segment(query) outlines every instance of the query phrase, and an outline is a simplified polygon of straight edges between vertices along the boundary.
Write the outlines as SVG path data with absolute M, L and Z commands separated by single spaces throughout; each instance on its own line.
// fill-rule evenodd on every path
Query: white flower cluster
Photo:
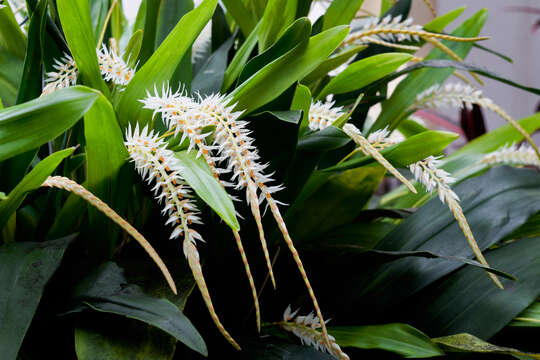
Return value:
M 136 169 L 143 179 L 150 185 L 155 181 L 153 191 L 159 203 L 165 203 L 161 214 L 168 215 L 167 225 L 172 224 L 174 229 L 170 237 L 172 239 L 183 235 L 185 231 L 189 231 L 190 238 L 202 240 L 199 234 L 187 227 L 193 223 L 202 224 L 201 220 L 198 215 L 198 211 L 193 201 L 191 191 L 181 175 L 182 169 L 173 152 L 166 149 L 166 143 L 146 127 L 141 130 L 137 124 L 134 130 L 129 126 L 126 132 L 126 139 L 125 144 L 135 165 Z
M 120 57 L 113 48 L 108 49 L 104 44 L 101 49 L 97 51 L 98 61 L 101 73 L 105 81 L 109 81 L 115 84 L 124 86 L 128 84 L 134 76 L 135 71 L 136 70 L 128 66 L 121 56 Z
M 312 102 L 309 112 L 309 128 L 314 131 L 326 129 L 329 126 L 344 114 L 342 107 L 333 107 L 335 102 L 324 102 L 318 101 L 316 102 Z
M 300 339 L 303 345 L 312 346 L 319 351 L 326 352 L 341 360 L 349 360 L 349 356 L 345 354 L 337 343 L 332 335 L 328 335 L 329 343 L 326 342 L 322 333 L 317 330 L 322 326 L 319 318 L 312 313 L 311 313 L 306 316 L 296 316 L 298 310 L 292 312 L 289 304 L 283 315 L 283 321 L 279 323 L 284 330 L 292 332 L 295 335 Z
M 501 164 L 524 165 L 540 167 L 540 161 L 536 153 L 533 148 L 524 144 L 518 147 L 514 144 L 488 154 L 484 156 L 480 162 L 486 164 L 492 165 Z
M 437 84 L 431 87 L 417 95 L 414 105 L 417 108 L 433 108 L 431 109 L 444 108 L 449 106 L 461 108 L 464 103 L 466 108 L 470 109 L 474 103 L 484 107 L 489 107 L 492 102 L 491 100 L 482 96 L 482 91 L 476 89 L 468 85 L 457 83 L 443 85 Z
M 388 129 L 388 127 L 386 127 L 369 134 L 367 139 L 370 144 L 375 148 L 379 150 L 392 146 L 398 143 L 399 141 L 392 137 L 391 133 Z
M 125 86 L 131 81 L 135 73 L 135 69 L 128 66 L 124 60 L 117 53 L 113 48 L 108 49 L 104 44 L 101 49 L 96 50 L 100 71 L 105 81 L 109 81 L 116 85 Z M 46 73 L 47 77 L 45 81 L 47 83 L 43 90 L 42 95 L 47 95 L 59 89 L 76 85 L 78 74 L 78 69 L 75 62 L 71 56 L 65 54 L 60 61 L 55 58 L 55 65 L 52 66 L 58 71 Z
M 71 56 L 64 54 L 60 61 L 55 58 L 55 64 L 52 66 L 58 71 L 54 72 L 46 72 L 46 80 L 47 85 L 44 87 L 43 92 L 44 95 L 49 94 L 59 89 L 69 87 L 75 85 L 77 80 L 78 72 L 75 62 Z
M 366 24 L 356 32 L 351 33 L 344 41 L 345 44 L 360 45 L 364 45 L 373 42 L 391 44 L 392 42 L 413 41 L 421 41 L 418 32 L 422 31 L 422 26 L 413 24 L 413 18 L 408 18 L 402 22 L 402 15 L 399 15 L 393 18 L 389 15 L 381 19 L 375 18 L 368 20 Z
M 410 165 L 410 170 L 418 181 L 422 183 L 426 187 L 427 191 L 431 192 L 437 188 L 440 200 L 444 203 L 448 203 L 451 199 L 459 201 L 457 194 L 451 190 L 450 185 L 456 181 L 449 173 L 442 169 L 437 168 L 441 163 L 439 159 L 432 156 L 427 157 L 424 161 L 420 161 Z

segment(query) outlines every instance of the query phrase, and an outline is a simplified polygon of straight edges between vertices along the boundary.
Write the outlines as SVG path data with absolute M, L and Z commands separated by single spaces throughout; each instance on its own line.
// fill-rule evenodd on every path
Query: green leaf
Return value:
M 76 86 L 70 88 L 62 89 L 51 94 L 25 103 L 0 110 L 0 161 L 4 160 L 40 146 L 48 141 L 52 140 L 71 127 L 92 107 L 99 94 L 93 90 L 82 86 Z
M 540 197 L 540 175 L 530 170 L 501 167 L 492 169 L 482 176 L 464 181 L 453 189 L 461 200 L 461 206 L 479 247 L 483 250 L 495 244 L 520 225 L 540 209 L 538 201 Z M 436 196 L 402 222 L 398 227 L 377 245 L 376 250 L 393 251 L 431 251 L 442 255 L 472 258 L 473 254 L 460 228 L 448 208 Z M 376 300 L 381 311 L 409 297 L 450 272 L 460 267 L 459 263 L 443 260 L 406 258 L 398 260 L 379 268 L 362 284 L 355 284 L 361 290 L 357 296 Z M 513 267 L 503 264 L 490 262 L 488 256 L 488 263 L 492 266 L 514 275 L 519 279 L 518 284 L 522 282 L 520 272 Z M 486 288 L 490 286 L 499 291 L 481 270 L 475 269 L 483 276 L 481 281 L 485 280 Z M 517 284 L 506 284 L 512 288 Z M 474 270 L 468 267 L 462 271 Z M 489 328 L 482 325 L 483 330 Z M 467 290 L 473 289 L 468 285 Z
M 467 6 L 463 6 L 450 11 L 449 12 L 434 19 L 423 26 L 424 30 L 431 32 L 439 33 L 444 31 L 445 27 L 447 26 L 456 19 L 463 13 Z
M 242 45 L 237 51 L 226 70 L 224 76 L 223 84 L 222 88 L 222 92 L 224 92 L 230 88 L 241 73 L 244 66 L 247 62 L 257 43 L 257 28 L 251 32 Z
M 16 103 L 16 99 L 20 80 L 22 75 L 24 62 L 23 60 L 9 53 L 4 49 L 0 49 L 0 62 L 3 66 L 0 66 L 0 97 L 6 106 L 10 106 Z
M 75 149 L 73 148 L 69 148 L 64 150 L 56 152 L 39 162 L 8 195 L 8 199 L 1 202 L 0 205 L 0 229 L 5 225 L 10 217 L 22 203 L 28 192 L 38 189 L 46 179 L 66 157 L 72 154 Z
M 311 105 L 312 100 L 311 93 L 308 87 L 300 84 L 298 84 L 295 92 L 291 106 L 291 110 L 302 110 L 302 117 L 299 128 L 298 132 L 299 136 L 303 135 L 309 126 L 309 112 Z
M 211 55 L 203 65 L 193 79 L 192 84 L 192 92 L 196 93 L 197 92 L 203 95 L 211 95 L 219 92 L 222 86 L 227 65 L 228 55 L 234 40 L 234 36 L 232 36 L 214 52 Z
M 159 13 L 157 18 L 156 41 L 156 48 L 160 45 L 182 17 L 194 8 L 193 0 L 161 0 L 159 7 Z
M 519 359 L 540 359 L 540 354 L 527 353 L 522 351 L 511 348 L 493 345 L 482 340 L 472 335 L 465 333 L 453 335 L 433 339 L 433 341 L 448 351 L 477 353 L 484 354 L 500 354 L 511 355 Z
M 139 29 L 134 32 L 129 41 L 127 46 L 126 46 L 123 58 L 125 62 L 129 64 L 129 66 L 135 66 L 141 49 L 143 36 L 143 30 Z
M 375 81 L 380 79 L 396 70 L 402 65 L 410 60 L 413 56 L 403 53 L 389 53 L 385 54 L 381 54 L 369 57 L 356 62 L 350 65 L 342 72 L 332 79 L 323 89 L 318 96 L 318 99 L 322 99 L 331 94 L 338 94 L 355 91 L 364 87 Z
M 92 25 L 94 32 L 95 44 L 96 48 L 98 46 L 97 42 L 100 36 L 102 30 L 105 25 L 105 21 L 109 8 L 109 0 L 90 0 L 90 6 Z
M 246 110 L 248 113 L 273 100 L 277 97 L 297 81 L 302 79 L 320 65 L 339 45 L 348 33 L 348 28 L 344 26 L 340 26 L 328 30 L 310 38 L 309 40 L 301 43 L 293 49 L 264 67 L 249 79 L 240 85 L 231 95 L 232 99 L 231 103 L 238 103 L 236 108 L 240 110 Z
M 304 151 L 326 151 L 336 149 L 348 144 L 351 140 L 343 131 L 333 126 L 330 126 L 322 130 L 309 133 L 299 139 L 298 145 L 298 149 Z
M 176 340 L 170 336 L 157 329 L 133 320 L 109 316 L 97 319 L 91 324 L 78 325 L 75 329 L 75 349 L 78 360 L 171 360 L 174 354 Z
M 514 319 L 508 326 L 523 327 L 540 327 L 540 302 L 536 301 L 528 307 L 516 317 Z
M 158 328 L 164 331 L 199 353 L 206 356 L 207 352 L 206 346 L 200 335 L 187 317 L 171 302 L 162 298 L 156 298 L 146 295 L 138 286 L 127 283 L 123 270 L 114 263 L 109 262 L 102 265 L 75 287 L 74 294 L 75 299 L 85 304 L 96 311 L 116 314 L 141 321 Z
M 443 351 L 428 338 L 425 334 L 411 326 L 406 324 L 395 323 L 395 324 L 364 326 L 331 327 L 327 330 L 336 338 L 336 342 L 342 347 L 354 347 L 364 349 L 378 349 L 396 353 L 406 358 L 426 358 L 444 355 Z
M 250 343 L 249 346 L 243 349 L 243 358 L 247 360 L 335 360 L 335 357 L 323 352 L 319 351 L 312 347 L 274 341 L 271 343 Z
M 302 18 L 297 20 L 286 29 L 283 34 L 271 47 L 259 55 L 250 60 L 243 69 L 238 79 L 238 84 L 242 84 L 253 75 L 270 63 L 287 53 L 303 41 L 308 39 L 311 33 L 311 24 L 307 18 Z
M 257 32 L 256 25 L 257 21 L 250 12 L 248 8 L 246 8 L 242 1 L 232 0 L 223 0 L 223 2 L 228 11 L 231 15 L 240 28 L 245 37 L 257 37 Z
M 519 281 L 515 282 L 503 279 L 501 281 L 505 287 L 504 291 L 496 288 L 482 270 L 469 267 L 462 268 L 434 286 L 427 289 L 423 299 L 430 299 L 416 302 L 422 310 L 422 316 L 414 321 L 433 336 L 442 336 L 466 332 L 484 339 L 488 339 L 497 333 L 511 321 L 540 295 L 540 242 L 538 238 L 520 240 L 487 253 L 486 258 L 490 265 L 515 274 Z
M 108 95 L 109 91 L 101 75 L 98 63 L 94 35 L 90 15 L 89 0 L 58 0 L 57 3 L 58 12 L 64 33 L 70 49 L 77 66 L 81 78 L 83 83 L 101 91 L 103 94 Z
M 416 95 L 420 92 L 435 84 L 444 82 L 453 72 L 453 69 L 420 69 L 412 74 L 400 83 L 390 98 L 382 103 L 383 109 L 379 117 L 371 128 L 369 132 L 389 126 L 391 130 L 398 126 L 406 110 L 414 101 Z M 478 12 L 466 21 L 451 34 L 457 36 L 465 36 L 470 37 L 477 36 L 485 23 L 487 16 L 487 10 L 483 9 Z M 459 56 L 464 59 L 470 51 L 472 47 L 472 43 L 454 42 L 443 41 L 443 43 L 449 47 Z M 449 59 L 448 56 L 437 49 L 433 49 L 425 59 L 427 60 L 438 59 Z
M 214 178 L 210 169 L 202 157 L 197 158 L 194 152 L 183 151 L 175 153 L 175 157 L 179 160 L 182 167 L 182 175 L 186 181 L 193 189 L 200 198 L 206 203 L 234 230 L 239 230 L 240 226 L 236 217 L 236 213 L 231 199 L 218 181 Z
M 351 22 L 362 5 L 365 0 L 334 0 L 330 5 L 324 15 L 322 29 L 323 31 L 338 25 L 346 25 Z
M 28 39 L 23 71 L 23 75 L 21 79 L 17 97 L 17 104 L 39 97 L 42 91 L 42 49 L 44 44 L 44 40 L 47 9 L 47 0 L 40 0 L 36 8 L 31 17 L 28 32 Z
M 258 31 L 258 36 L 259 52 L 262 52 L 271 46 L 278 38 L 283 29 L 293 22 L 296 16 L 297 0 L 268 0 Z
M 4 51 L 9 54 L 24 60 L 26 45 L 26 39 L 15 18 L 9 4 L 5 4 L 8 6 L 0 10 L 0 24 L 3 24 L 0 28 L 0 50 Z
M 6 360 L 15 360 L 20 347 L 37 308 L 46 285 L 60 264 L 65 251 L 74 238 L 74 235 L 59 239 L 41 243 L 29 242 L 13 243 L 4 245 L 0 247 L 0 296 L 0 347 L 2 351 L 2 358 Z
M 156 44 L 157 22 L 159 9 L 161 0 L 145 0 L 145 6 L 141 7 L 139 11 L 144 11 L 143 36 L 142 44 L 139 56 L 139 61 L 141 66 L 144 66 L 153 53 L 156 48 Z
M 316 81 L 325 76 L 332 70 L 336 69 L 341 65 L 345 63 L 353 56 L 367 48 L 364 44 L 363 45 L 351 47 L 334 55 L 333 55 L 326 60 L 316 69 L 308 75 L 302 80 L 303 83 L 310 84 Z
M 154 87 L 154 85 L 160 85 L 170 79 L 185 55 L 190 49 L 192 44 L 211 17 L 214 10 L 217 4 L 217 0 L 204 0 L 199 6 L 187 14 L 183 16 L 173 30 L 142 68 L 138 70 L 123 93 L 117 108 L 120 124 L 125 128 L 129 122 L 135 123 L 139 121 L 139 125 L 144 127 L 151 118 L 152 112 L 148 110 L 144 111 L 139 100 L 145 97 L 146 90 Z
M 381 154 L 393 165 L 399 168 L 403 168 L 413 163 L 424 159 L 431 155 L 438 155 L 451 143 L 457 139 L 459 135 L 450 132 L 442 131 L 433 131 L 429 130 L 410 137 L 394 146 L 381 150 Z M 362 166 L 375 162 L 372 157 L 359 154 L 340 164 L 324 169 L 324 171 L 340 171 Z

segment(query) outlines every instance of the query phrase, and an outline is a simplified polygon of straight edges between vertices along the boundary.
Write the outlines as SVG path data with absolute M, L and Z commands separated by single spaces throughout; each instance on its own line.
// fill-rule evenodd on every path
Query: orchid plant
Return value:
M 382 1 L 378 15 L 363 11 L 363 0 L 201 0 L 142 0 L 136 19 L 128 22 L 119 0 L 29 0 L 23 5 L 10 0 L 0 3 L 0 235 L 0 349 L 4 359 L 64 358 L 91 359 L 161 359 L 241 357 L 247 359 L 352 359 L 389 352 L 409 358 L 456 357 L 455 353 L 495 353 L 538 359 L 538 355 L 485 342 L 493 336 L 512 344 L 512 328 L 519 326 L 530 332 L 538 321 L 540 257 L 539 239 L 540 177 L 537 172 L 540 154 L 531 134 L 540 127 L 539 113 L 518 121 L 482 93 L 483 76 L 538 94 L 538 89 L 522 85 L 466 61 L 472 46 L 499 55 L 481 45 L 487 10 L 479 11 L 450 33 L 445 30 L 463 13 L 463 7 L 439 17 L 430 1 L 421 1 L 435 19 L 420 25 L 409 16 L 412 0 Z M 469 107 L 474 104 L 497 114 L 509 123 L 452 152 L 446 149 L 460 134 L 430 128 L 414 113 L 423 108 L 433 112 L 446 106 Z M 312 23 L 314 5 L 328 9 Z M 423 59 L 416 52 L 428 44 L 434 49 Z M 397 78 L 398 85 L 392 92 L 388 84 Z M 460 83 L 445 83 L 453 75 Z

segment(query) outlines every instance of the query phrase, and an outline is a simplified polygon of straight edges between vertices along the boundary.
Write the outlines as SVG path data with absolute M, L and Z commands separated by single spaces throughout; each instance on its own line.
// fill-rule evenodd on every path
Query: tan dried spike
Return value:
M 137 241 L 149 255 L 159 268 L 164 276 L 174 294 L 177 294 L 177 290 L 173 279 L 165 264 L 147 240 L 130 224 L 119 215 L 105 203 L 89 191 L 79 184 L 65 177 L 57 176 L 53 176 L 46 179 L 42 186 L 51 187 L 62 189 L 75 194 L 81 197 L 121 227 Z

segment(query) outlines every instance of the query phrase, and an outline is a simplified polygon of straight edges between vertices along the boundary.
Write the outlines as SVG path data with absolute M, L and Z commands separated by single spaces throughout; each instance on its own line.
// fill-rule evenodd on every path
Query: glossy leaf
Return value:
M 538 301 L 532 304 L 514 318 L 514 320 L 508 325 L 518 327 L 540 327 L 540 302 Z
M 125 49 L 124 55 L 123 59 L 131 66 L 135 66 L 141 49 L 143 36 L 143 31 L 140 29 L 134 32 L 129 41 Z
M 218 0 L 204 0 L 198 7 L 182 17 L 182 18 L 152 56 L 135 75 L 123 93 L 117 108 L 120 123 L 123 127 L 127 126 L 128 122 L 139 122 L 140 126 L 144 126 L 151 118 L 152 112 L 147 110 L 143 112 L 142 105 L 139 100 L 145 97 L 146 90 L 151 89 L 156 85 L 159 86 L 171 78 L 184 56 L 189 50 L 197 37 L 211 17 Z
M 96 50 L 94 34 L 90 17 L 90 9 L 88 0 L 58 0 L 57 3 L 58 12 L 65 36 L 74 59 L 77 65 L 83 83 L 101 91 L 104 94 L 108 94 L 109 91 L 103 79 L 99 68 Z
M 10 106 L 16 103 L 19 81 L 22 75 L 24 61 L 16 56 L 9 53 L 4 49 L 0 48 L 0 62 L 3 66 L 0 66 L 0 97 L 6 106 Z
M 529 170 L 500 167 L 491 170 L 481 177 L 467 180 L 459 184 L 453 189 L 460 198 L 462 208 L 478 244 L 481 249 L 485 249 L 501 240 L 506 235 L 525 222 L 529 217 L 540 209 L 538 202 L 540 178 L 536 173 Z M 442 204 L 438 198 L 433 198 L 404 221 L 391 233 L 377 245 L 376 249 L 387 251 L 431 251 L 442 255 L 472 258 L 473 254 L 453 216 L 446 206 Z M 397 260 L 378 269 L 366 279 L 364 285 L 356 284 L 362 289 L 358 295 L 365 298 L 366 302 L 376 301 L 381 311 L 416 293 L 443 276 L 460 267 L 459 263 L 443 260 L 415 259 L 409 258 Z M 516 276 L 521 281 L 520 273 L 503 264 L 491 263 L 488 258 L 489 265 Z M 499 290 L 491 283 L 486 275 L 480 271 L 487 285 Z
M 129 284 L 125 278 L 122 269 L 112 262 L 108 262 L 99 267 L 96 271 L 79 283 L 74 291 L 75 299 L 96 311 L 116 314 L 141 321 L 163 330 L 202 355 L 207 355 L 206 345 L 201 337 L 188 318 L 172 303 L 165 299 L 151 297 L 142 292 L 138 286 Z
M 258 30 L 258 36 L 259 52 L 262 52 L 271 46 L 275 42 L 282 30 L 294 21 L 296 15 L 297 1 L 299 0 L 268 0 L 263 16 L 260 22 L 260 26 Z
M 182 175 L 200 198 L 204 200 L 233 230 L 239 230 L 240 226 L 236 217 L 236 213 L 231 199 L 218 181 L 214 178 L 210 169 L 202 157 L 196 158 L 195 152 L 182 151 L 175 153 L 175 157 L 179 160 L 183 168 Z
M 145 0 L 145 5 L 140 7 L 139 12 L 144 11 L 143 33 L 143 37 L 141 49 L 139 56 L 139 59 L 141 66 L 144 66 L 153 53 L 156 48 L 156 44 L 157 24 L 159 9 L 161 0 Z
M 0 10 L 0 24 L 3 24 L 0 28 L 0 49 L 13 56 L 14 56 L 24 60 L 26 44 L 26 39 L 15 18 L 11 9 L 11 5 L 7 4 L 7 6 Z
M 540 359 L 540 354 L 525 353 L 526 352 L 511 348 L 493 345 L 482 340 L 472 335 L 465 333 L 432 339 L 433 341 L 449 351 L 474 353 L 485 354 L 498 354 L 511 355 L 519 359 Z
M 389 53 L 387 54 L 381 54 L 369 57 L 353 63 L 331 80 L 323 89 L 318 96 L 318 99 L 322 99 L 331 94 L 340 94 L 357 90 L 366 86 L 397 70 L 400 66 L 409 61 L 413 56 L 403 53 Z
M 423 26 L 424 30 L 438 33 L 443 32 L 446 27 L 447 26 L 456 19 L 463 13 L 466 8 L 467 7 L 463 6 L 452 10 L 445 14 L 441 15 L 427 23 Z
M 451 143 L 459 137 L 457 134 L 443 131 L 432 131 L 430 130 L 410 137 L 394 146 L 381 150 L 381 154 L 395 167 L 402 168 L 407 166 L 414 162 L 422 160 L 431 155 L 438 155 Z M 340 171 L 366 165 L 376 161 L 371 157 L 360 154 L 342 163 L 323 170 L 326 171 Z
M 231 15 L 240 28 L 245 37 L 257 36 L 256 22 L 249 10 L 242 1 L 232 0 L 223 0 L 223 2 L 228 11 Z
M 413 102 L 418 93 L 437 83 L 441 83 L 452 74 L 453 69 L 444 70 L 440 69 L 422 69 L 415 72 L 399 84 L 391 97 L 382 103 L 383 109 L 380 115 L 370 130 L 370 132 L 388 126 L 392 129 L 397 127 L 405 111 Z M 487 16 L 487 10 L 481 10 L 466 21 L 451 34 L 457 36 L 477 36 L 485 23 Z M 455 43 L 444 41 L 442 42 L 449 47 L 459 56 L 464 59 L 470 51 L 472 47 L 472 43 Z M 438 59 L 448 59 L 448 56 L 437 49 L 433 49 L 425 59 L 427 60 Z
M 348 144 L 351 140 L 344 132 L 337 128 L 332 126 L 330 126 L 322 130 L 309 133 L 299 139 L 298 146 L 298 150 L 309 151 L 326 151 L 336 149 Z
M 247 360 L 332 360 L 336 358 L 326 353 L 319 351 L 312 347 L 280 342 L 275 342 L 273 343 L 252 343 L 247 347 L 244 350 L 243 358 Z
M 234 56 L 227 68 L 225 72 L 224 77 L 222 91 L 223 92 L 230 88 L 236 80 L 242 71 L 250 56 L 254 49 L 257 44 L 257 28 L 252 32 L 251 32 L 242 45 L 237 51 Z
M 367 46 L 362 45 L 360 46 L 355 46 L 331 56 L 326 60 L 316 69 L 302 80 L 303 83 L 310 84 L 318 80 L 326 75 L 331 71 L 346 63 L 350 59 L 359 52 L 364 50 Z
M 354 347 L 364 349 L 378 349 L 393 352 L 401 355 L 406 358 L 426 358 L 444 355 L 444 352 L 436 345 L 422 332 L 406 324 L 395 323 L 395 324 L 363 326 L 330 327 L 329 332 L 336 338 L 336 342 L 342 347 Z
M 192 93 L 199 93 L 202 95 L 211 95 L 219 92 L 222 87 L 225 73 L 227 65 L 228 55 L 234 40 L 234 36 L 232 36 L 214 52 L 211 55 L 203 65 L 193 79 L 192 84 Z
M 300 84 L 297 85 L 291 106 L 291 110 L 302 110 L 302 116 L 298 132 L 299 136 L 303 135 L 308 128 L 309 124 L 309 108 L 310 110 L 312 100 L 311 93 L 308 87 Z
M 156 27 L 156 39 L 155 43 L 157 48 L 163 41 L 183 16 L 194 8 L 193 0 L 161 0 L 159 6 L 159 10 Z
M 351 22 L 362 5 L 365 0 L 334 0 L 330 5 L 324 15 L 322 30 L 326 30 L 335 26 L 342 25 L 346 25 Z
M 29 242 L 12 243 L 0 246 L 0 295 L 0 347 L 2 351 L 2 358 L 6 360 L 17 360 L 17 354 L 40 301 L 46 285 L 59 266 L 65 251 L 75 236 L 69 236 L 61 239 L 41 243 Z
M 57 152 L 49 156 L 36 165 L 9 194 L 7 200 L 0 202 L 0 229 L 6 224 L 8 220 L 21 204 L 26 196 L 28 192 L 38 189 L 46 179 L 66 157 L 72 154 L 75 148 L 69 148 L 58 152 Z
M 94 90 L 79 86 L 59 90 L 53 93 L 25 103 L 0 110 L 0 161 L 4 160 L 37 147 L 55 138 L 63 132 L 73 126 L 91 107 L 99 95 Z
M 287 53 L 266 66 L 241 85 L 231 94 L 232 98 L 232 103 L 237 103 L 237 109 L 249 112 L 275 99 L 295 82 L 303 78 L 317 67 L 337 48 L 348 32 L 348 28 L 344 27 L 336 27 L 312 37 L 307 41 L 303 42 Z

